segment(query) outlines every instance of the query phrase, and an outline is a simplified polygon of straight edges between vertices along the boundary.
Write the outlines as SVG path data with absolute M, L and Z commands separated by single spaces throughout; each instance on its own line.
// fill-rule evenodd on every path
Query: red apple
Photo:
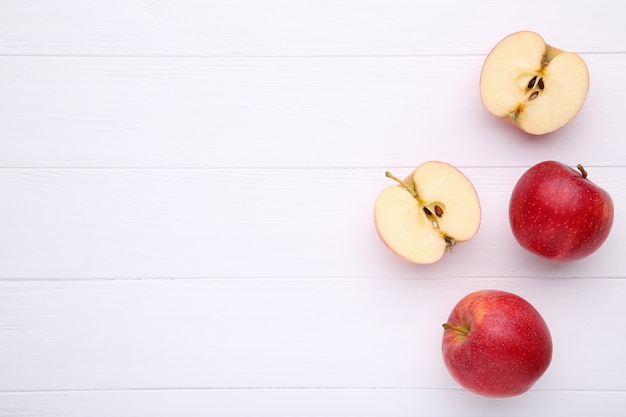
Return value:
M 581 259 L 596 251 L 608 237 L 613 223 L 614 207 L 610 195 L 587 178 L 587 173 L 580 164 L 576 170 L 564 164 L 553 161 L 545 161 L 534 166 L 524 173 L 515 186 L 510 200 L 509 217 L 513 234 L 522 247 L 533 253 L 554 261 L 569 261 Z
M 546 371 L 551 361 L 552 353 L 552 342 L 550 332 L 542 317 L 532 305 L 522 298 L 514 294 L 496 290 L 481 290 L 467 295 L 457 303 L 445 324 L 442 345 L 444 363 L 452 377 L 463 387 L 477 394 L 489 397 L 507 397 L 519 395 L 529 390 L 532 386 Z

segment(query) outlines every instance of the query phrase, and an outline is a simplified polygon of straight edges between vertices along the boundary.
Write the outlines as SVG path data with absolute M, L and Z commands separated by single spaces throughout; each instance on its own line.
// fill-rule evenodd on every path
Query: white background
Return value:
M 626 98 L 626 2 L 597 0 L 587 6 L 569 1 L 477 2 L 246 0 L 203 1 L 199 0 L 0 0 L 0 415 L 15 416 L 541 416 L 623 416 L 626 412 L 626 373 L 624 323 L 626 316 L 626 219 L 626 129 L 623 123 Z M 519 397 L 497 400 L 480 397 L 461 389 L 446 372 L 440 354 L 441 326 L 455 303 L 467 293 L 484 288 L 508 290 L 523 296 L 541 312 L 552 332 L 555 353 L 550 368 L 532 390 Z M 551 45 L 580 53 L 590 69 L 590 89 L 584 108 L 570 124 L 553 134 L 533 138 L 486 113 L 479 98 L 478 79 L 486 53 L 505 35 L 524 28 L 540 32 Z M 526 252 L 515 243 L 507 222 L 508 198 L 517 179 L 531 165 L 549 159 L 586 166 L 590 179 L 611 193 L 617 210 L 613 230 L 603 247 L 589 258 L 569 264 L 548 263 Z M 372 218 L 373 201 L 389 182 L 386 169 L 402 177 L 430 158 L 457 165 L 474 182 L 484 210 L 480 233 L 431 266 L 415 266 L 397 258 L 378 240 Z

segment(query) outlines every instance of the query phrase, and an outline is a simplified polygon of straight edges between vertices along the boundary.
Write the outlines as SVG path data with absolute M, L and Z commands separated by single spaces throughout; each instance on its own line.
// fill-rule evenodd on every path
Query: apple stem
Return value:
M 387 177 L 392 179 L 399 183 L 402 186 L 408 191 L 417 199 L 418 197 L 416 192 L 413 188 L 409 187 L 407 183 L 404 181 L 398 178 L 389 172 L 387 171 L 385 175 Z
M 445 330 L 453 330 L 462 334 L 465 336 L 467 336 L 469 332 L 465 329 L 460 327 L 456 327 L 445 323 L 442 325 Z
M 581 164 L 578 164 L 577 167 L 580 172 L 581 172 L 583 180 L 587 178 L 587 172 Z

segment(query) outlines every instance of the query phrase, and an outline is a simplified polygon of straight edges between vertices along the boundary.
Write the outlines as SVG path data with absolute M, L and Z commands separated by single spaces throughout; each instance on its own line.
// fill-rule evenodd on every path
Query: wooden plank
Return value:
M 382 188 L 396 184 L 384 176 L 385 169 L 0 169 L 0 231 L 0 278 L 60 279 L 258 277 L 378 277 L 382 276 L 431 277 L 461 276 L 472 277 L 625 277 L 624 264 L 619 262 L 626 231 L 626 220 L 617 214 L 611 235 L 595 254 L 579 262 L 556 264 L 539 258 L 521 249 L 511 234 L 508 219 L 508 207 L 511 190 L 525 168 L 461 168 L 474 184 L 481 199 L 483 220 L 479 234 L 469 242 L 458 245 L 439 262 L 432 265 L 418 266 L 399 259 L 384 246 L 376 234 L 373 218 L 373 204 Z M 626 205 L 626 168 L 587 167 L 589 178 L 603 187 L 612 195 L 616 208 Z M 408 176 L 410 169 L 399 167 L 390 169 L 400 177 Z
M 626 67 L 626 55 L 585 55 L 591 71 L 591 88 L 584 108 L 567 127 L 544 137 L 531 137 L 487 113 L 480 100 L 477 85 L 483 57 L 295 58 L 205 59 L 179 58 L 88 58 L 0 57 L 0 167 L 348 167 L 413 166 L 427 159 L 439 159 L 458 165 L 485 166 L 529 166 L 543 159 L 559 159 L 571 164 L 625 166 L 621 138 L 615 133 L 622 131 L 622 103 L 626 102 L 626 82 L 621 69 Z
M 26 1 L 0 0 L 0 416 L 170 416 L 174 415 L 267 416 L 621 416 L 626 415 L 626 365 L 623 360 L 624 337 L 616 321 L 626 315 L 626 272 L 619 243 L 626 239 L 626 221 L 618 216 L 611 236 L 600 251 L 584 261 L 562 265 L 541 261 L 519 248 L 508 229 L 508 193 L 525 168 L 546 158 L 585 164 L 592 179 L 612 193 L 618 210 L 626 205 L 626 165 L 622 108 L 626 98 L 626 33 L 623 29 L 626 2 L 600 0 L 586 6 L 530 0 L 524 4 L 456 1 L 425 3 L 410 1 L 194 0 Z M 440 359 L 441 324 L 461 296 L 480 288 L 499 288 L 523 295 L 541 311 L 552 331 L 556 353 L 549 371 L 527 395 L 507 400 L 482 399 L 461 389 L 450 379 Z M 487 115 L 479 101 L 477 83 L 484 56 L 500 38 L 518 29 L 537 30 L 554 46 L 581 52 L 591 71 L 591 88 L 585 107 L 571 124 L 552 135 L 533 139 Z M 391 183 L 383 175 L 388 168 L 400 177 L 428 158 L 457 164 L 474 181 L 483 202 L 483 224 L 478 236 L 435 265 L 418 267 L 397 259 L 378 241 L 372 221 L 372 204 L 379 191 Z
M 15 393 L 5 394 L 0 393 L 0 412 L 10 416 L 77 417 L 134 417 L 138 416 L 169 417 L 173 415 L 198 416 L 215 415 L 226 417 L 247 417 L 251 415 L 262 417 L 314 417 L 325 416 L 386 417 L 390 415 L 401 417 L 427 414 L 432 417 L 455 416 L 480 417 L 534 417 L 540 415 L 579 417 L 598 416 L 620 416 L 626 412 L 626 395 L 623 391 L 615 392 L 582 391 L 574 392 L 532 391 L 522 396 L 504 400 L 497 400 L 478 397 L 459 390 L 371 389 L 346 389 L 342 390 L 326 389 L 252 389 L 248 390 L 179 390 L 135 391 Z
M 626 391 L 626 363 L 615 359 L 623 355 L 622 333 L 616 331 L 614 318 L 626 315 L 626 279 L 470 279 L 466 277 L 439 279 L 372 278 L 368 279 L 328 278 L 295 279 L 125 280 L 40 282 L 0 281 L 0 391 L 133 390 L 153 389 L 326 388 L 394 388 L 449 390 L 458 388 L 445 369 L 441 357 L 442 325 L 455 303 L 467 293 L 484 288 L 496 288 L 520 294 L 539 310 L 551 329 L 555 352 L 549 370 L 535 386 L 538 391 Z
M 81 0 L 66 0 L 62 2 L 6 0 L 0 3 L 0 54 L 112 55 L 330 55 L 485 54 L 504 36 L 514 31 L 528 29 L 540 32 L 552 44 L 563 49 L 590 52 L 625 52 L 626 36 L 622 29 L 625 10 L 623 2 L 604 0 L 595 1 L 592 6 L 571 7 L 570 3 L 527 0 L 522 4 L 510 2 L 477 2 L 451 1 L 428 5 L 408 0 L 390 2 L 382 0 L 364 2 L 344 1 L 309 1 L 275 0 L 260 2 L 241 0 L 232 1 L 168 0 L 149 1 L 139 0 L 114 0 L 86 5 Z

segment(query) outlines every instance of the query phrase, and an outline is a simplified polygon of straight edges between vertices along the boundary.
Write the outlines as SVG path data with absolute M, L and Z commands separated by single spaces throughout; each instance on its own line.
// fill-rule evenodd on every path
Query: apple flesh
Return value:
M 461 299 L 453 309 L 447 321 L 443 326 L 442 352 L 445 365 L 452 377 L 464 388 L 479 395 L 490 397 L 507 397 L 519 395 L 529 390 L 548 368 L 552 357 L 552 340 L 548 327 L 539 312 L 527 301 L 515 294 L 497 290 L 481 290 L 472 293 Z
M 544 258 L 555 261 L 571 261 L 581 259 L 595 252 L 604 242 L 608 236 L 612 227 L 614 215 L 614 205 L 609 194 L 587 178 L 587 171 L 579 164 L 577 170 L 557 161 L 544 161 L 528 169 L 520 178 L 514 188 L 510 199 L 509 212 L 510 225 L 514 236 L 523 248 Z
M 583 59 L 576 53 L 562 51 L 547 44 L 539 34 L 529 31 L 522 31 L 511 34 L 498 43 L 488 55 L 483 65 L 480 77 L 480 94 L 484 105 L 488 111 L 498 117 L 510 122 L 527 133 L 539 135 L 555 131 L 572 120 L 582 107 L 585 101 L 589 87 L 589 76 L 587 67 Z
M 481 219 L 481 210 L 478 196 L 471 182 L 461 171 L 449 164 L 437 161 L 429 161 L 419 166 L 405 180 L 401 180 L 388 173 L 388 177 L 394 179 L 398 184 L 384 189 L 375 201 L 374 218 L 377 231 L 381 239 L 389 249 L 402 258 L 413 263 L 426 264 L 438 261 L 447 250 L 459 242 L 467 241 L 477 233 Z

